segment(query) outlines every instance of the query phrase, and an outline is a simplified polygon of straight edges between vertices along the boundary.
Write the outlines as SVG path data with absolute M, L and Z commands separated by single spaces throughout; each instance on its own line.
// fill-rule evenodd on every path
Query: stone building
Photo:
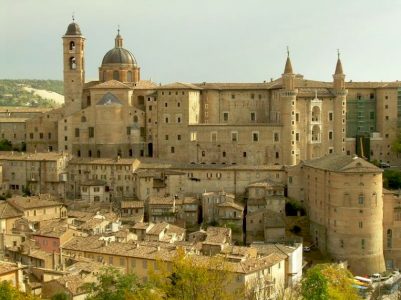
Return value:
M 342 155 L 332 154 L 317 159 L 306 161 L 288 171 L 288 193 L 290 197 L 304 201 L 310 221 L 310 233 L 315 244 L 323 253 L 327 253 L 337 260 L 347 260 L 350 270 L 356 274 L 371 274 L 377 272 L 381 272 L 385 270 L 383 251 L 383 203 L 382 180 L 382 170 L 361 158 Z
M 275 165 L 295 165 L 302 160 L 312 159 L 331 153 L 351 155 L 355 153 L 362 157 L 385 161 L 394 162 L 399 159 L 391 150 L 391 145 L 397 133 L 397 127 L 401 122 L 401 82 L 346 82 L 342 64 L 338 55 L 332 82 L 310 80 L 295 72 L 289 54 L 286 59 L 283 74 L 273 81 L 256 83 L 185 83 L 179 82 L 161 85 L 141 79 L 139 63 L 131 52 L 123 47 L 123 39 L 119 31 L 112 49 L 105 54 L 99 68 L 99 80 L 85 82 L 85 39 L 79 25 L 73 21 L 68 27 L 63 39 L 65 107 L 45 113 L 27 120 L 27 151 L 67 151 L 77 157 L 151 157 L 183 163 L 204 164 Z
M 30 193 L 36 195 L 42 193 L 48 193 L 60 198 L 65 196 L 65 188 L 67 177 L 67 171 L 66 169 L 70 156 L 66 153 L 47 152 L 43 153 L 4 152 L 0 154 L 0 163 L 3 167 L 2 173 L 4 184 L 3 193 L 9 192 L 16 194 Z

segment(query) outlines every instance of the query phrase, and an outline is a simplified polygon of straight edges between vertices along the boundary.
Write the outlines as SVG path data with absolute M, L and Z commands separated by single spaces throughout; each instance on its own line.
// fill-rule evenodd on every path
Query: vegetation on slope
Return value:
M 28 91 L 23 88 L 28 87 L 36 89 L 45 90 L 52 92 L 55 92 L 59 94 L 63 94 L 63 82 L 58 80 L 10 80 L 4 79 L 0 81 L 0 106 L 22 106 L 45 107 L 54 107 L 58 105 L 52 100 L 43 98 L 38 95 L 34 94 L 33 91 Z

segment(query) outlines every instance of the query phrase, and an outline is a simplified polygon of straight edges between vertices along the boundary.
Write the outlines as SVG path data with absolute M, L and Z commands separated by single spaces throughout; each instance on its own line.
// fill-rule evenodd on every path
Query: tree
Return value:
M 65 293 L 60 293 L 53 295 L 51 298 L 51 300 L 69 300 L 68 295 Z
M 12 144 L 9 140 L 5 139 L 1 139 L 3 140 L 0 140 L 0 151 L 11 151 L 12 149 Z
M 150 285 L 140 283 L 134 274 L 123 274 L 114 268 L 110 267 L 101 271 L 97 279 L 97 282 L 88 284 L 86 288 L 89 290 L 89 297 L 86 299 L 93 300 L 143 300 L 147 299 L 152 300 L 161 300 L 161 294 Z
M 6 281 L 2 281 L 1 283 L 0 281 L 0 300 L 39 300 L 39 298 L 33 295 L 21 292 L 16 288 L 12 286 L 10 282 Z
M 178 300 L 230 300 L 243 299 L 238 297 L 242 294 L 241 288 L 227 288 L 236 280 L 232 272 L 230 272 L 230 267 L 222 258 L 212 257 L 206 257 L 186 255 L 183 251 L 178 251 L 178 255 L 172 261 L 167 263 L 159 262 L 158 271 L 152 274 L 152 282 L 161 290 L 165 293 L 165 299 Z
M 323 275 L 319 266 L 313 267 L 307 271 L 306 275 L 302 281 L 301 289 L 301 293 L 304 299 L 313 300 L 324 300 L 329 299 L 328 292 L 328 282 L 327 278 Z
M 383 174 L 383 185 L 385 188 L 392 189 L 397 189 L 401 188 L 401 172 L 400 170 L 392 169 L 387 169 L 389 170 L 385 170 Z
M 344 299 L 351 300 L 357 300 L 361 299 L 358 294 L 356 289 L 353 286 L 353 275 L 347 270 L 339 264 L 319 264 L 308 270 L 302 282 L 301 294 L 306 299 L 323 299 L 340 300 Z

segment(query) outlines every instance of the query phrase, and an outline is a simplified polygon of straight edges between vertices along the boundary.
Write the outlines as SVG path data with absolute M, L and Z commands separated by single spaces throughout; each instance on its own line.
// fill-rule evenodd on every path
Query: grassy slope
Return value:
M 63 82 L 58 80 L 5 80 L 0 80 L 0 106 L 25 106 L 48 107 L 54 107 L 57 105 L 51 100 L 42 98 L 38 95 L 34 95 L 33 92 L 29 92 L 23 89 L 24 86 L 31 87 L 35 89 L 40 89 L 55 92 L 63 95 Z

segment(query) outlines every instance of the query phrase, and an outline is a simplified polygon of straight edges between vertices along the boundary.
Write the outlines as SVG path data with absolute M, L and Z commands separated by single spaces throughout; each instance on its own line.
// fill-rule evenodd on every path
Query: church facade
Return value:
M 65 106 L 27 121 L 27 151 L 65 151 L 77 157 L 151 157 L 174 162 L 199 164 L 294 165 L 301 161 L 316 158 L 331 153 L 352 155 L 356 153 L 360 156 L 381 161 L 395 162 L 398 158 L 391 150 L 391 145 L 396 135 L 401 116 L 401 82 L 346 82 L 341 60 L 338 56 L 332 83 L 305 79 L 294 71 L 288 54 L 283 74 L 275 81 L 256 83 L 175 83 L 160 85 L 141 79 L 139 65 L 132 53 L 123 47 L 123 39 L 119 32 L 116 37 L 114 47 L 106 53 L 99 68 L 99 81 L 85 82 L 85 39 L 77 23 L 72 22 L 63 37 L 63 53 Z

